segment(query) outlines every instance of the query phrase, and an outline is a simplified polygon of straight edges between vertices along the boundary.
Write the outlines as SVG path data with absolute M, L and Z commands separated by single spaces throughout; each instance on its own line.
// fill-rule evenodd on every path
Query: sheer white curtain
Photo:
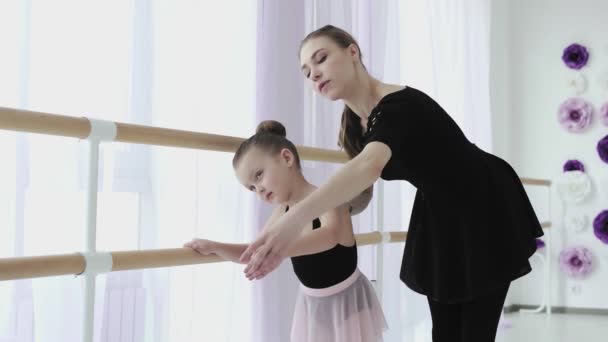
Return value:
M 47 1 L 24 0 L 0 3 L 0 44 L 4 47 L 0 59 L 0 106 L 239 136 L 249 135 L 255 123 L 255 4 L 236 0 L 210 3 L 185 1 L 114 0 L 97 3 L 65 0 Z M 99 250 L 145 249 L 178 247 L 194 236 L 231 241 L 248 241 L 257 227 L 253 219 L 252 197 L 234 180 L 229 154 L 122 144 L 102 145 L 97 246 Z M 95 341 L 247 341 L 251 333 L 251 290 L 239 267 L 225 264 L 115 273 L 99 277 L 96 307 Z M 0 132 L 0 257 L 69 253 L 84 249 L 84 191 L 86 150 L 83 142 L 58 137 Z M 0 283 L 0 341 L 79 341 L 82 298 L 81 279 L 68 276 Z

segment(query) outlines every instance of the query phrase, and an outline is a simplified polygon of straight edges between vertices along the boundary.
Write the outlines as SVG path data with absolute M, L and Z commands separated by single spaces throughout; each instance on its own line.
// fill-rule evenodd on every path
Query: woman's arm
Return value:
M 272 229 L 276 228 L 280 222 L 288 221 L 292 224 L 307 222 L 327 211 L 349 201 L 374 184 L 379 177 L 384 167 L 388 162 L 391 156 L 390 148 L 385 144 L 377 142 L 372 142 L 366 146 L 362 152 L 331 176 L 328 181 L 297 204 L 285 215 L 277 220 Z
M 319 253 L 328 250 L 334 247 L 339 243 L 344 244 L 349 244 L 354 241 L 354 237 L 352 233 L 352 223 L 349 215 L 347 205 L 342 206 L 331 210 L 320 218 L 322 226 L 310 232 L 302 235 L 287 247 L 287 256 L 291 257 Z
M 324 184 L 290 209 L 286 214 L 281 217 L 244 252 L 241 258 L 242 262 L 250 261 L 245 271 L 249 279 L 258 278 L 276 267 L 286 256 L 286 246 L 299 235 L 304 224 L 311 221 L 323 213 L 349 201 L 364 190 L 370 187 L 379 177 L 384 167 L 391 158 L 391 150 L 386 144 L 378 142 L 370 142 L 360 154 L 346 164 L 339 170 Z M 260 248 L 254 259 L 252 254 Z M 259 272 L 262 266 L 264 272 Z
M 365 210 L 369 204 L 372 198 L 373 194 L 373 184 L 356 197 L 349 202 L 350 206 L 350 215 L 353 216 L 357 215 Z

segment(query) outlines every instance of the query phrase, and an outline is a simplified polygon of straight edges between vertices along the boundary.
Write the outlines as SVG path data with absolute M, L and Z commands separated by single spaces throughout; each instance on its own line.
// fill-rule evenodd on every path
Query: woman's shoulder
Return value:
M 384 96 L 381 99 L 378 104 L 378 107 L 382 106 L 393 105 L 397 105 L 407 103 L 413 104 L 412 103 L 415 99 L 426 98 L 430 99 L 430 97 L 424 92 L 420 90 L 409 85 L 386 85 Z

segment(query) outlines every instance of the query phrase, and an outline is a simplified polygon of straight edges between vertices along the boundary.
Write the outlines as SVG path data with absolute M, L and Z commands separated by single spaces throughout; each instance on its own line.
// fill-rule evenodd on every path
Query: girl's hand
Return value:
M 214 241 L 203 239 L 196 239 L 196 238 L 191 241 L 183 245 L 183 247 L 187 247 L 191 248 L 197 252 L 202 255 L 217 254 L 216 250 L 217 248 L 217 243 Z

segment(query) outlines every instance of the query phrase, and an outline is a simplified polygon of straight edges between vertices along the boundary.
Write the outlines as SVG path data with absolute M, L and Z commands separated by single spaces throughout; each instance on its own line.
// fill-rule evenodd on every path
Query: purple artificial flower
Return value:
M 559 108 L 558 115 L 558 119 L 563 128 L 570 132 L 575 133 L 583 131 L 590 124 L 593 112 L 593 108 L 590 103 L 581 98 L 570 98 L 562 103 Z
M 569 160 L 564 164 L 563 169 L 564 172 L 573 171 L 579 171 L 584 172 L 585 170 L 584 166 L 580 161 L 573 159 L 574 160 Z
M 608 126 L 608 102 L 601 107 L 599 112 L 600 120 L 603 124 L 603 125 Z
M 599 213 L 596 217 L 593 222 L 594 233 L 597 238 L 604 243 L 608 245 L 608 210 L 604 210 Z
M 536 243 L 536 246 L 537 250 L 542 249 L 545 247 L 545 242 L 541 239 L 537 239 L 539 238 L 535 239 Z
M 586 247 L 578 246 L 564 249 L 559 256 L 560 269 L 568 276 L 574 278 L 583 278 L 591 272 L 593 267 L 593 259 L 591 253 Z
M 600 159 L 606 163 L 608 163 L 608 135 L 607 135 L 598 142 L 597 147 L 597 151 L 599 155 Z
M 564 49 L 562 57 L 563 62 L 570 68 L 576 70 L 580 69 L 586 65 L 589 58 L 589 53 L 585 47 L 577 43 L 573 43 Z

